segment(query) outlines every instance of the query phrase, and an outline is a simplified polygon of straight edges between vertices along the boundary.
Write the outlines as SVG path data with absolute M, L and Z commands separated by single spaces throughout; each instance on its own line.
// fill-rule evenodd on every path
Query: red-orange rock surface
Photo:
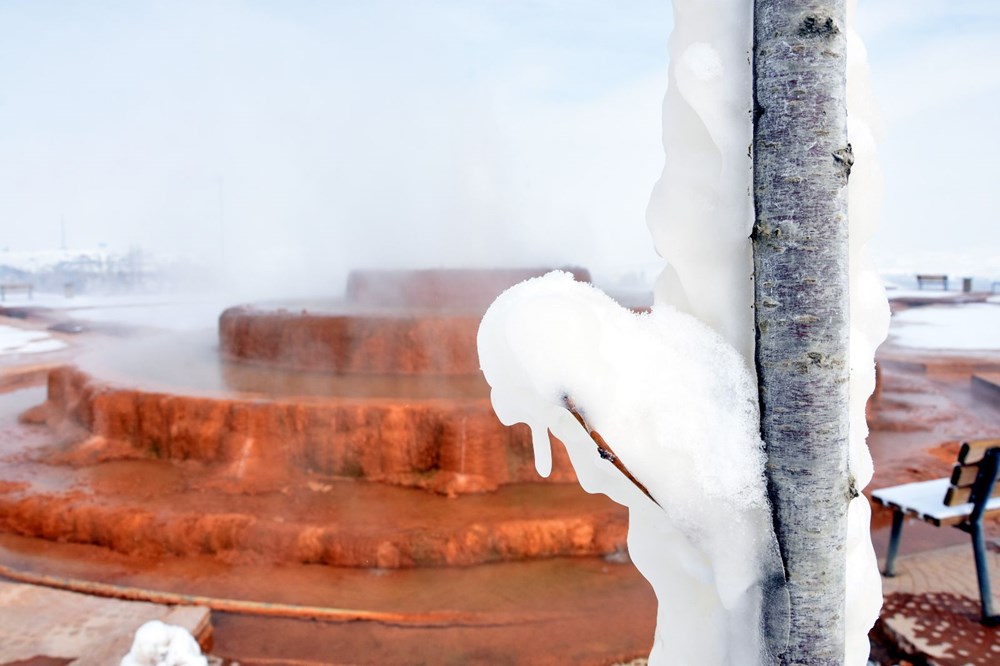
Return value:
M 307 312 L 292 313 L 284 310 L 262 310 L 250 307 L 237 307 L 226 310 L 219 319 L 219 343 L 222 354 L 229 359 L 261 363 L 289 369 L 356 374 L 425 374 L 462 375 L 479 373 L 476 339 L 480 315 L 427 314 L 419 317 L 409 316 L 316 314 Z
M 239 469 L 243 490 L 281 485 L 283 476 L 299 471 L 425 488 L 449 494 L 492 490 L 504 484 L 543 481 L 534 469 L 530 432 L 526 426 L 502 427 L 486 399 L 465 399 L 307 398 L 269 400 L 238 396 L 227 398 L 164 393 L 111 385 L 69 366 L 51 372 L 46 406 L 31 411 L 21 418 L 31 421 L 43 420 L 68 443 L 56 457 L 59 462 L 89 464 L 131 452 L 138 457 L 195 460 Z M 562 445 L 555 445 L 552 482 L 571 482 L 576 480 Z
M 627 525 L 626 511 L 603 497 L 587 495 L 575 485 L 544 486 L 537 484 L 508 485 L 492 494 L 453 500 L 429 493 L 359 481 L 313 482 L 304 474 L 276 492 L 245 494 L 218 485 L 212 472 L 196 466 L 179 467 L 164 461 L 132 460 L 105 463 L 99 468 L 70 475 L 73 485 L 55 488 L 51 480 L 37 467 L 21 466 L 34 479 L 0 488 L 0 526 L 5 532 L 55 541 L 96 545 L 144 558 L 209 555 L 231 562 L 263 561 L 390 569 L 420 566 L 459 566 L 560 556 L 604 555 L 624 550 Z
M 498 295 L 508 288 L 522 281 L 548 273 L 552 268 L 521 269 L 440 269 L 418 270 L 355 270 L 348 276 L 347 297 L 351 302 L 368 305 L 409 308 L 451 308 L 482 313 Z M 586 282 L 592 280 L 588 270 L 576 267 L 567 267 L 561 269 L 572 274 L 576 280 Z
M 492 301 L 505 289 L 521 281 L 546 273 L 549 269 L 439 270 L 381 270 L 353 271 L 348 278 L 347 300 L 330 312 L 241 306 L 226 310 L 219 320 L 219 343 L 222 354 L 229 359 L 266 364 L 289 369 L 356 374 L 414 375 L 419 374 L 452 375 L 479 374 L 476 338 L 480 318 Z M 582 269 L 569 269 L 578 280 L 589 281 L 590 273 Z

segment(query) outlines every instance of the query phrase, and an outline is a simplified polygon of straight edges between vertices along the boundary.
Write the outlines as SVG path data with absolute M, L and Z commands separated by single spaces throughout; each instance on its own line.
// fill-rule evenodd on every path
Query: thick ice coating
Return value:
M 752 257 L 749 239 L 753 227 L 752 162 L 748 149 L 752 141 L 752 76 L 749 57 L 752 45 L 752 4 L 741 0 L 673 0 L 675 25 L 669 39 L 669 83 L 663 105 L 663 140 L 665 156 L 663 172 L 652 193 L 647 210 L 647 222 L 657 250 L 669 263 L 656 286 L 656 302 L 670 303 L 711 326 L 752 362 L 754 345 L 752 309 Z
M 581 484 L 588 492 L 605 494 L 630 508 L 629 551 L 636 565 L 652 584 L 660 603 L 652 663 L 713 665 L 767 663 L 761 613 L 763 595 L 783 596 L 781 566 L 771 525 L 763 472 L 764 460 L 759 433 L 756 382 L 743 356 L 704 323 L 667 305 L 656 306 L 650 314 L 633 314 L 590 285 L 577 282 L 567 273 L 555 272 L 514 286 L 499 297 L 484 316 L 478 334 L 479 361 L 492 390 L 493 407 L 505 425 L 523 421 L 533 430 L 537 469 L 544 477 L 552 468 L 549 431 L 565 444 Z M 602 436 L 622 464 L 650 493 L 652 501 L 610 461 L 567 408 L 567 398 L 590 427 Z M 778 612 L 769 620 L 772 636 L 785 620 Z
M 663 107 L 664 170 L 650 200 L 646 218 L 658 251 L 670 262 L 657 284 L 656 302 L 670 303 L 715 328 L 752 363 L 754 342 L 751 246 L 748 239 L 753 225 L 752 160 L 747 149 L 752 140 L 752 4 L 736 0 L 673 0 L 675 27 L 670 39 L 670 81 Z M 848 133 L 856 157 L 849 184 L 851 328 L 850 427 L 849 465 L 859 491 L 871 481 L 873 469 L 866 442 L 865 405 L 875 386 L 874 351 L 887 334 L 889 313 L 884 292 L 866 247 L 877 225 L 882 182 L 874 152 L 880 127 L 870 93 L 871 86 L 863 43 L 851 27 L 857 0 L 850 0 L 848 7 Z M 869 530 L 871 509 L 865 496 L 853 499 L 848 509 L 845 665 L 865 665 L 869 654 L 868 632 L 878 616 L 881 600 L 881 583 Z
M 889 309 L 883 286 L 868 251 L 868 244 L 878 224 L 882 185 L 876 150 L 880 124 L 871 93 L 871 81 L 864 44 L 853 28 L 856 0 L 848 2 L 848 59 L 847 63 L 848 133 L 856 156 L 849 183 L 850 283 L 850 434 L 849 465 L 859 492 L 871 481 L 874 469 L 867 443 L 866 403 L 875 388 L 875 351 L 887 335 L 889 324 Z M 847 570 L 845 665 L 867 664 L 870 648 L 867 633 L 878 618 L 882 602 L 881 578 L 870 534 L 871 508 L 865 495 L 860 495 L 850 502 L 848 513 L 848 533 L 845 541 Z

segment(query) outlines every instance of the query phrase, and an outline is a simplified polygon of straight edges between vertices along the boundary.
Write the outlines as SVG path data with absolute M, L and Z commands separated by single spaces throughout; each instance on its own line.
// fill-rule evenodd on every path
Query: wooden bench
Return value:
M 1000 462 L 1000 438 L 963 442 L 951 477 L 902 485 L 873 491 L 872 498 L 874 502 L 893 509 L 893 522 L 884 571 L 885 576 L 895 576 L 895 563 L 904 519 L 908 514 L 937 526 L 953 526 L 970 534 L 975 558 L 982 612 L 981 621 L 988 626 L 1000 626 L 1000 616 L 993 613 L 990 585 L 982 523 L 985 516 L 1000 512 L 1000 489 L 996 484 Z
M 8 293 L 19 292 L 27 293 L 29 299 L 31 299 L 33 294 L 33 285 L 29 283 L 4 283 L 0 285 L 0 301 L 5 301 Z
M 948 276 L 941 274 L 917 274 L 918 288 L 920 290 L 924 289 L 925 284 L 932 285 L 940 285 L 942 290 L 947 291 L 948 289 Z

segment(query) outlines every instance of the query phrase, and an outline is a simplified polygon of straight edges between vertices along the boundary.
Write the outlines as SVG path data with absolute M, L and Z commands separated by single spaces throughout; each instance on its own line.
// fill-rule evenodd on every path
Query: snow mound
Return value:
M 589 285 L 574 281 L 568 273 L 556 272 L 514 286 L 499 297 L 483 317 L 478 336 L 480 363 L 492 390 L 493 407 L 503 424 L 523 422 L 532 428 L 537 470 L 546 477 L 551 469 L 550 432 L 565 444 L 583 489 L 605 494 L 630 509 L 629 551 L 638 569 L 650 580 L 659 600 L 658 622 L 651 662 L 709 665 L 769 663 L 763 625 L 778 636 L 787 618 L 779 612 L 765 620 L 760 613 L 765 595 L 774 595 L 767 607 L 783 608 L 773 600 L 784 596 L 782 569 L 772 529 L 764 475 L 764 457 L 760 438 L 756 381 L 742 355 L 707 325 L 667 305 L 655 306 L 650 314 L 634 314 Z M 570 405 L 611 450 L 602 451 L 569 409 Z M 615 464 L 615 458 L 648 491 L 648 495 Z
M 120 661 L 120 666 L 207 666 L 208 662 L 201 652 L 199 645 L 189 632 L 181 626 L 169 625 L 157 620 L 153 620 L 142 625 L 137 631 L 130 652 Z

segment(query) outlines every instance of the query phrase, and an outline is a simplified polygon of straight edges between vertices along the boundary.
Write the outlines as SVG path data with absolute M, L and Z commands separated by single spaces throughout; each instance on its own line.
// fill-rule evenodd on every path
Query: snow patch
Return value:
M 66 343 L 53 338 L 47 333 L 43 331 L 27 330 L 4 325 L 0 325 L 0 355 L 13 354 L 28 354 L 55 351 L 66 348 Z

